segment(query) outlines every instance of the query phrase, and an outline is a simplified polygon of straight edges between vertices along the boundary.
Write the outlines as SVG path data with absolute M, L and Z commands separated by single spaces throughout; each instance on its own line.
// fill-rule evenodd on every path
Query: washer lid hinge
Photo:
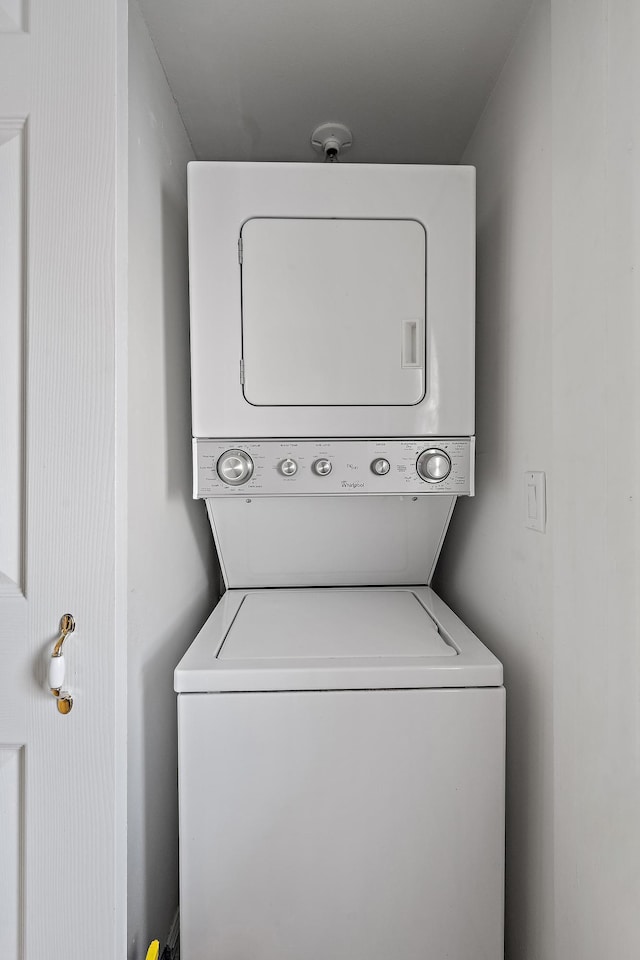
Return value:
M 244 360 L 242 357 L 240 360 L 240 382 L 243 386 L 245 382 L 245 375 Z
M 238 260 L 239 264 L 243 264 L 243 241 L 241 236 L 238 241 Z

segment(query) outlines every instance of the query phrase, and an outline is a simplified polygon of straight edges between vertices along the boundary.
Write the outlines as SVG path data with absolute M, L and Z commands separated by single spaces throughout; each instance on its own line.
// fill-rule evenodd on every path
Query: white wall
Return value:
M 555 480 L 553 485 L 554 593 L 556 917 L 558 958 L 636 960 L 640 955 L 640 636 L 639 624 L 640 538 L 638 506 L 640 497 L 640 6 L 636 0 L 554 0 L 552 26 L 554 184 L 553 189 L 553 411 Z
M 178 904 L 177 873 L 177 739 L 173 668 L 213 606 L 216 577 L 211 534 L 203 503 L 191 501 L 190 416 L 188 333 L 186 208 L 186 164 L 194 155 L 139 10 L 134 3 L 130 6 L 129 67 L 129 370 L 128 590 L 129 673 L 128 760 L 128 868 L 129 960 L 144 957 L 149 941 L 156 936 L 163 942 Z
M 508 700 L 508 800 L 507 955 L 512 960 L 596 960 L 639 957 L 640 847 L 640 651 L 638 621 L 639 550 L 638 287 L 640 157 L 638 153 L 638 5 L 632 0 L 537 0 L 463 159 L 478 166 L 478 498 L 459 505 L 438 573 L 440 590 L 504 661 Z M 549 518 L 546 535 L 525 530 L 523 523 L 523 473 L 531 468 L 547 471 Z
M 478 201 L 477 418 L 477 498 L 458 502 L 439 567 L 436 586 L 504 663 L 508 701 L 507 854 L 507 956 L 515 960 L 552 957 L 553 912 L 552 573 L 551 537 L 524 528 L 524 475 L 527 470 L 545 470 L 553 490 L 552 464 L 550 335 L 551 329 L 551 202 L 550 13 L 548 0 L 542 0 L 532 9 L 463 159 L 477 166 Z

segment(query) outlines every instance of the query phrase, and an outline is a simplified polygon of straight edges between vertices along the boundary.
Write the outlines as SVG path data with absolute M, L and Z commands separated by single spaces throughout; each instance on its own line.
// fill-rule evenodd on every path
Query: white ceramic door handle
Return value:
M 71 711 L 73 704 L 73 699 L 69 691 L 63 689 L 65 674 L 65 660 L 62 650 L 66 637 L 75 630 L 75 622 L 73 616 L 69 614 L 64 614 L 60 622 L 60 634 L 54 646 L 49 663 L 49 686 L 51 694 L 56 698 L 58 711 L 65 716 Z
M 53 690 L 60 690 L 64 684 L 65 670 L 65 659 L 64 655 L 60 655 L 57 657 L 51 657 L 49 663 L 49 686 L 53 692 Z

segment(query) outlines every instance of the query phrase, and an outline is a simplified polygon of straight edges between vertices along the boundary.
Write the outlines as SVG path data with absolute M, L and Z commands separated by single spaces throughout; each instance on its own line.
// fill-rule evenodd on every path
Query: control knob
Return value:
M 246 483 L 252 475 L 254 467 L 253 461 L 247 453 L 241 450 L 235 449 L 231 449 L 222 454 L 217 463 L 217 471 L 218 475 L 223 482 L 230 485 L 240 485 Z
M 285 458 L 279 465 L 279 469 L 282 475 L 287 476 L 294 476 L 298 469 L 298 465 L 296 461 L 290 458 Z
M 418 458 L 416 466 L 418 474 L 422 480 L 432 483 L 437 483 L 443 481 L 448 476 L 451 471 L 451 461 L 447 453 L 440 449 L 436 448 L 432 448 L 423 452 Z
M 390 464 L 388 460 L 384 458 L 377 458 L 372 461 L 371 465 L 371 469 L 373 473 L 379 476 L 384 476 L 389 472 L 390 468 Z
M 313 469 L 316 474 L 320 476 L 325 476 L 331 473 L 332 469 L 331 461 L 325 458 L 317 459 L 313 464 Z

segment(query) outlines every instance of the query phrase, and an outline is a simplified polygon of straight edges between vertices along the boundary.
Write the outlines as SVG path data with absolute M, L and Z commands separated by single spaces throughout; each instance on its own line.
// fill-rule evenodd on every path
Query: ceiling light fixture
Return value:
M 334 122 L 327 122 L 316 127 L 311 136 L 311 145 L 318 152 L 322 153 L 326 162 L 337 162 L 340 158 L 340 154 L 351 147 L 353 138 L 350 129 L 343 124 Z

